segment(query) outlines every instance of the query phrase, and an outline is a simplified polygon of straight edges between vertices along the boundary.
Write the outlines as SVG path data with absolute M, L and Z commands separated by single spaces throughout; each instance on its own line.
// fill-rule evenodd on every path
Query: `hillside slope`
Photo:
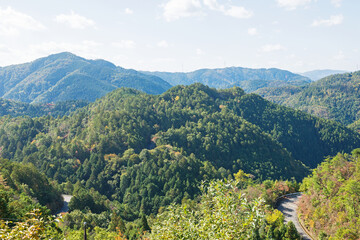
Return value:
M 61 194 L 44 174 L 39 172 L 32 164 L 24 164 L 12 162 L 6 159 L 0 158 L 0 216 L 1 220 L 22 219 L 27 212 L 33 209 L 37 208 L 44 212 L 45 214 L 46 210 L 45 206 L 54 213 L 58 211 L 63 205 L 63 201 Z
M 46 115 L 50 115 L 55 117 L 67 115 L 79 108 L 86 106 L 88 102 L 80 100 L 72 100 L 60 102 L 54 103 L 56 104 L 42 103 L 32 104 L 14 101 L 0 98 L 0 116 L 9 115 L 13 117 L 24 116 L 37 117 Z
M 319 239 L 359 239 L 360 235 L 360 231 L 359 227 L 360 221 L 360 207 L 359 203 L 360 199 L 360 149 L 355 149 L 351 155 L 347 154 L 339 154 L 332 158 L 327 159 L 313 171 L 312 175 L 304 179 L 302 186 L 304 193 L 298 210 L 301 218 L 311 233 Z
M 0 97 L 30 103 L 36 103 L 40 102 L 45 103 L 79 99 L 83 100 L 92 101 L 119 87 L 130 87 L 138 89 L 151 94 L 159 94 L 167 90 L 170 86 L 166 81 L 154 76 L 149 76 L 133 70 L 124 69 L 104 60 L 88 60 L 77 56 L 70 53 L 64 52 L 35 60 L 35 61 L 28 63 L 0 68 Z
M 82 182 L 87 189 L 93 188 L 106 196 L 111 200 L 116 200 L 132 211 L 139 213 L 139 209 L 147 214 L 156 213 L 159 208 L 174 202 L 180 203 L 183 198 L 192 198 L 198 195 L 201 181 L 206 180 L 225 178 L 241 170 L 252 175 L 256 180 L 275 179 L 301 179 L 308 174 L 308 170 L 300 161 L 314 168 L 326 156 L 341 151 L 347 152 L 360 144 L 360 135 L 337 123 L 312 117 L 304 113 L 271 103 L 254 94 L 247 94 L 240 88 L 221 90 L 212 89 L 200 84 L 195 84 L 188 86 L 176 86 L 160 95 L 150 95 L 131 89 L 117 89 L 71 115 L 55 119 L 49 116 L 38 118 L 21 117 L 17 118 L 0 117 L 0 144 L 2 157 L 34 164 L 50 177 L 60 182 Z
M 345 125 L 351 124 L 360 119 L 360 71 L 357 72 L 333 75 L 314 82 L 307 86 L 301 87 L 285 87 L 273 89 L 266 89 L 258 90 L 256 93 L 273 102 L 301 110 L 314 115 L 325 118 L 335 120 Z
M 174 86 L 177 85 L 189 85 L 197 82 L 216 88 L 226 88 L 234 86 L 240 87 L 247 92 L 251 92 L 260 88 L 269 87 L 287 86 L 288 85 L 301 86 L 307 84 L 312 81 L 309 78 L 283 70 L 273 68 L 269 69 L 255 69 L 236 67 L 227 67 L 229 68 L 209 69 L 201 69 L 193 72 L 185 73 L 155 72 L 145 72 L 143 73 L 154 75 L 160 77 Z

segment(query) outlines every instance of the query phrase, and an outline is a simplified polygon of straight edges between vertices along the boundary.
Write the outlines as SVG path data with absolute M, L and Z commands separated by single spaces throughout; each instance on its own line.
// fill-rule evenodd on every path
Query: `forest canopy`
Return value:
M 348 152 L 360 143 L 360 135 L 334 122 L 316 118 L 301 112 L 273 104 L 254 94 L 247 94 L 239 88 L 216 90 L 200 84 L 194 84 L 189 86 L 177 86 L 158 96 L 150 95 L 131 89 L 119 89 L 68 116 L 57 118 L 47 116 L 35 118 L 25 117 L 12 118 L 7 116 L 0 118 L 0 136 L 1 156 L 19 162 L 32 164 L 48 176 L 60 183 L 80 184 L 89 189 L 93 189 L 111 200 L 115 200 L 129 207 L 134 215 L 156 213 L 160 207 L 174 202 L 179 204 L 183 198 L 193 198 L 200 193 L 198 186 L 201 181 L 228 177 L 242 169 L 259 181 L 269 179 L 301 179 L 306 176 L 309 170 L 305 165 L 315 167 L 326 156 L 341 151 Z
M 297 188 L 282 184 L 276 180 L 302 180 L 310 172 L 308 167 L 316 167 L 327 155 L 334 155 L 338 152 L 349 152 L 360 144 L 359 134 L 335 122 L 314 117 L 299 111 L 276 105 L 254 94 L 247 94 L 239 88 L 216 90 L 197 83 L 189 86 L 177 86 L 160 95 L 149 95 L 133 89 L 124 88 L 115 90 L 104 97 L 68 115 L 56 117 L 49 115 L 38 117 L 21 116 L 17 117 L 6 116 L 0 117 L 0 153 L 6 164 L 14 164 L 14 171 L 6 176 L 6 181 L 25 182 L 30 185 L 29 200 L 37 198 L 41 205 L 48 205 L 53 200 L 45 197 L 44 192 L 54 192 L 53 199 L 60 199 L 59 192 L 74 195 L 69 203 L 70 211 L 65 217 L 61 236 L 81 234 L 83 220 L 87 222 L 91 234 L 125 235 L 129 240 L 140 237 L 139 229 L 147 231 L 149 226 L 160 226 L 161 216 L 155 217 L 158 213 L 169 214 L 167 206 L 174 206 L 173 210 L 178 214 L 183 214 L 181 204 L 194 200 L 193 210 L 201 214 L 209 206 L 202 205 L 200 199 L 209 197 L 201 186 L 205 182 L 221 185 L 221 180 L 231 181 L 242 179 L 239 189 L 249 188 L 249 201 L 257 206 L 264 217 L 268 214 L 266 207 L 253 196 L 261 197 L 271 206 L 278 195 Z M 280 239 L 293 232 L 293 226 L 285 226 L 262 219 L 254 230 L 247 233 L 259 237 L 269 234 Z M 40 181 L 42 188 L 36 188 L 33 181 L 22 177 L 26 172 Z M 275 211 L 270 219 L 282 219 Z M 28 209 L 21 213 L 23 217 L 27 213 L 37 216 Z M 53 179 L 55 185 L 48 184 L 48 178 Z M 240 200 L 237 207 L 244 208 Z M 223 191 L 233 191 L 224 187 Z M 239 196 L 236 189 L 234 196 Z

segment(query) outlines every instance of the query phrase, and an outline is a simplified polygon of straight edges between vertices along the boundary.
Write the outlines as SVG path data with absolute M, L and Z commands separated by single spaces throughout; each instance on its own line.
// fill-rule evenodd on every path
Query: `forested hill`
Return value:
M 15 163 L 5 159 L 0 158 L 0 220 L 13 220 L 22 219 L 27 212 L 36 208 L 41 209 L 45 214 L 47 208 L 51 210 L 53 214 L 63 206 L 63 200 L 60 193 L 51 183 L 48 178 L 31 164 L 25 164 Z
M 304 191 L 298 210 L 301 218 L 305 225 L 316 239 L 360 239 L 360 230 L 359 226 L 360 222 L 360 149 L 355 149 L 351 155 L 338 153 L 335 157 L 327 159 L 313 171 L 312 175 L 304 179 L 301 190 Z
M 79 108 L 86 106 L 88 102 L 81 100 L 72 100 L 57 102 L 53 104 L 51 103 L 42 103 L 32 104 L 14 101 L 0 98 L 0 116 L 9 115 L 13 117 L 22 116 L 26 115 L 32 117 L 37 117 L 46 115 L 50 115 L 55 117 L 67 115 Z
M 126 218 L 131 219 L 131 211 L 141 210 L 147 214 L 156 213 L 159 208 L 173 202 L 179 202 L 185 197 L 190 199 L 199 193 L 199 185 L 201 181 L 217 178 L 226 178 L 241 170 L 251 174 L 258 180 L 271 179 L 288 179 L 294 177 L 299 180 L 308 174 L 308 170 L 299 160 L 312 167 L 321 162 L 325 156 L 352 149 L 360 145 L 360 138 L 358 134 L 334 122 L 316 118 L 301 112 L 273 104 L 254 94 L 247 94 L 239 88 L 216 90 L 200 84 L 195 84 L 188 86 L 177 86 L 160 95 L 150 95 L 131 89 L 118 89 L 71 115 L 55 119 L 50 116 L 36 118 L 22 117 L 16 118 L 4 117 L 0 118 L 0 135 L 1 157 L 33 164 L 49 176 L 60 182 L 80 182 L 88 189 L 93 188 L 112 200 L 116 200 L 131 210 Z
M 309 78 L 283 70 L 273 68 L 269 69 L 256 69 L 236 67 L 227 67 L 229 68 L 209 69 L 202 69 L 188 73 L 152 72 L 145 72 L 143 73 L 154 75 L 160 77 L 174 86 L 177 85 L 189 85 L 197 82 L 216 88 L 228 88 L 234 86 L 240 87 L 247 92 L 252 92 L 258 89 L 266 87 L 293 86 L 300 86 L 308 84 L 311 80 Z
M 360 71 L 357 72 L 333 75 L 314 82 L 307 86 L 301 87 L 286 87 L 271 89 L 264 89 L 257 91 L 258 94 L 271 101 L 307 112 L 320 117 L 335 120 L 345 125 L 353 124 L 354 127 L 357 128 L 360 115 Z
M 104 60 L 88 60 L 69 53 L 65 52 L 38 59 L 32 62 L 0 68 L 0 97 L 30 103 L 46 103 L 69 100 L 75 100 L 79 99 L 83 100 L 92 101 L 119 87 L 129 87 L 141 90 L 151 94 L 159 94 L 165 91 L 171 87 L 168 83 L 158 77 L 146 75 L 136 71 L 117 67 L 113 64 Z

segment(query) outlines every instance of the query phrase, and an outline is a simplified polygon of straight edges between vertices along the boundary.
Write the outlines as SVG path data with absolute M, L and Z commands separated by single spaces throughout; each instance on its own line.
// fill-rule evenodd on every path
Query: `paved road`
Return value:
M 67 212 L 69 209 L 68 205 L 72 197 L 72 195 L 67 195 L 63 194 L 62 196 L 64 199 L 64 204 L 62 208 L 61 209 L 57 214 L 64 212 Z
M 301 193 L 297 193 L 286 197 L 280 200 L 279 200 L 277 209 L 282 212 L 285 218 L 285 223 L 292 221 L 294 224 L 299 233 L 304 240 L 311 240 L 310 236 L 303 230 L 299 222 L 298 221 L 297 213 L 296 212 L 297 208 L 297 204 L 301 195 Z

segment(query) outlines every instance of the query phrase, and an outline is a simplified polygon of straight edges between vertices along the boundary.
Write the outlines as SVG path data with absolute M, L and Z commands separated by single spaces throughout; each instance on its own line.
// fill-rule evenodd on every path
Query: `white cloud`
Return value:
M 136 43 L 132 40 L 122 40 L 119 42 L 113 42 L 112 45 L 118 48 L 127 49 L 132 49 L 136 47 Z
M 342 0 L 331 0 L 331 3 L 336 7 L 340 7 L 341 6 Z
M 203 0 L 204 5 L 208 7 L 210 10 L 225 11 L 225 10 L 224 6 L 219 4 L 217 1 L 218 0 Z
M 244 7 L 240 6 L 233 6 L 235 5 L 226 6 L 218 3 L 217 0 L 203 0 L 204 5 L 208 7 L 210 10 L 217 11 L 221 12 L 226 15 L 229 16 L 237 18 L 250 18 L 253 14 L 253 12 L 245 9 Z
M 65 51 L 74 53 L 80 55 L 80 56 L 90 58 L 99 56 L 96 53 L 98 47 L 103 45 L 99 43 L 94 41 L 87 40 L 79 43 L 56 42 L 53 41 L 45 42 L 38 44 L 34 44 L 29 46 L 28 55 L 33 56 L 33 60 L 34 59 L 38 57 L 56 53 L 57 52 L 63 52 Z
M 258 33 L 256 28 L 249 28 L 248 30 L 248 34 L 251 36 L 257 35 Z
M 163 15 L 167 21 L 171 21 L 176 20 L 180 18 L 187 17 L 196 16 L 200 16 L 204 14 L 201 9 L 201 4 L 199 0 L 170 0 L 164 5 L 163 6 L 164 11 Z
M 95 27 L 95 23 L 94 21 L 83 16 L 77 14 L 72 11 L 71 12 L 71 13 L 67 15 L 65 14 L 61 14 L 57 16 L 56 15 L 55 21 L 59 23 L 63 23 L 66 24 L 72 28 L 77 29 L 83 29 L 87 27 Z
M 301 6 L 305 6 L 313 1 L 314 0 L 277 0 L 278 5 L 281 7 L 283 7 L 288 10 L 294 10 L 299 7 Z
M 260 50 L 262 52 L 271 52 L 276 51 L 285 50 L 285 47 L 280 44 L 268 44 L 263 46 L 262 46 Z
M 169 0 L 166 4 L 162 6 L 164 10 L 163 14 L 166 20 L 169 21 L 176 20 L 183 17 L 200 16 L 206 16 L 206 10 L 217 11 L 222 13 L 227 16 L 238 18 L 249 18 L 253 16 L 253 12 L 248 10 L 241 6 L 227 5 L 220 4 L 217 0 Z
M 232 17 L 239 18 L 248 18 L 252 17 L 253 13 L 252 11 L 249 11 L 244 8 L 245 7 L 237 6 L 230 6 L 230 8 L 224 11 L 224 14 Z
M 157 43 L 157 45 L 158 47 L 165 48 L 169 47 L 169 43 L 168 45 L 167 41 L 163 40 Z
M 102 51 L 100 51 L 101 43 L 96 42 L 87 40 L 89 41 L 82 41 L 77 43 L 63 42 L 57 42 L 51 41 L 34 44 L 26 45 L 22 48 L 16 47 L 17 48 L 12 48 L 4 45 L 0 45 L 0 66 L 7 66 L 11 64 L 18 64 L 31 61 L 35 59 L 59 52 L 71 52 L 82 57 L 91 59 L 98 58 L 103 58 Z
M 125 13 L 130 15 L 133 14 L 133 10 L 129 8 L 126 8 L 125 11 Z
M 329 19 L 322 19 L 314 20 L 312 24 L 312 26 L 316 27 L 319 26 L 331 26 L 338 25 L 342 23 L 344 18 L 342 14 L 338 15 L 331 16 Z
M 5 9 L 0 8 L 0 35 L 7 36 L 14 36 L 19 35 L 21 30 L 28 30 L 37 31 L 46 29 L 44 25 L 37 21 L 32 17 L 23 13 L 16 11 L 10 7 L 8 7 Z

